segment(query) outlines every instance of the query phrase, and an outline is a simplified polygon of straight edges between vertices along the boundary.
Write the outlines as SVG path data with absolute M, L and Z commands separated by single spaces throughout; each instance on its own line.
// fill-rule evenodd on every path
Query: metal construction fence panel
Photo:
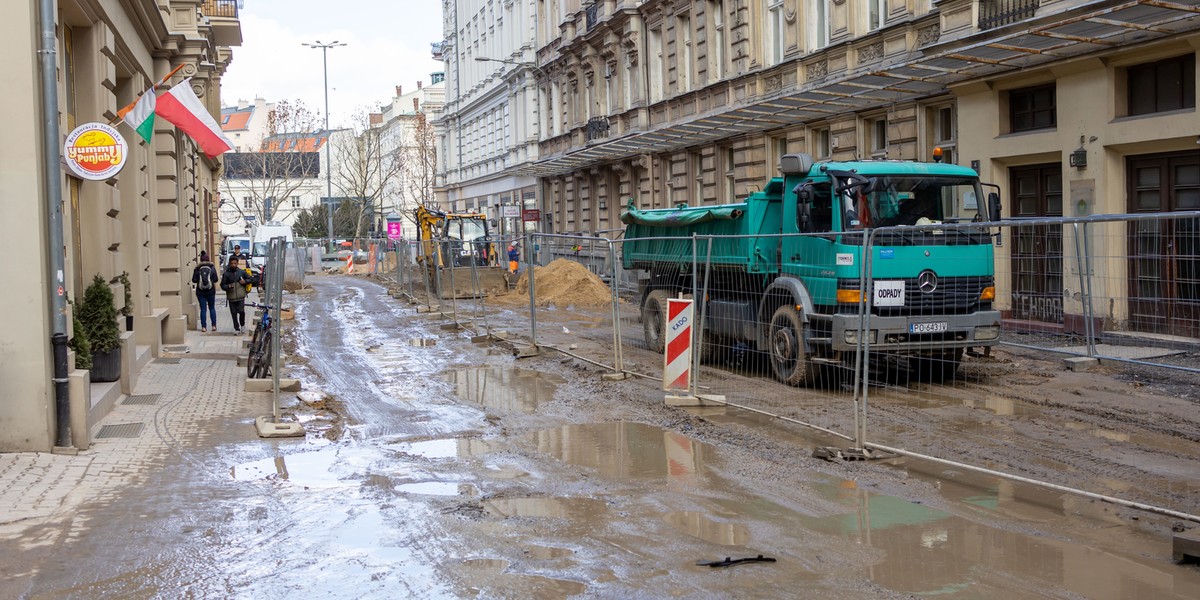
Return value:
M 866 456 L 881 451 L 916 456 L 973 471 L 1055 487 L 1026 477 L 1043 469 L 1056 444 L 1010 433 L 1042 417 L 1036 399 L 1024 398 L 1005 385 L 1025 361 L 1039 360 L 1052 372 L 1060 359 L 1073 356 L 1191 376 L 1200 368 L 1200 212 L 932 224 L 856 231 L 748 236 L 705 236 L 622 239 L 542 234 L 530 235 L 526 263 L 542 267 L 521 291 L 528 294 L 529 333 L 536 345 L 555 349 L 609 370 L 652 378 L 662 377 L 666 302 L 669 298 L 695 298 L 693 394 L 724 397 L 728 404 L 765 412 L 822 432 L 823 438 Z M 1011 437 L 1010 452 L 1022 466 L 998 471 L 942 451 L 948 438 L 992 446 Z M 589 304 L 573 274 L 587 273 L 606 286 L 590 298 L 610 295 L 610 301 Z M 1094 499 L 1122 503 L 1119 498 L 1063 488 Z M 1144 474 L 1165 489 L 1173 485 L 1167 476 Z M 1093 435 L 1065 424 L 1064 435 Z M 1005 421 L 999 430 L 981 413 Z

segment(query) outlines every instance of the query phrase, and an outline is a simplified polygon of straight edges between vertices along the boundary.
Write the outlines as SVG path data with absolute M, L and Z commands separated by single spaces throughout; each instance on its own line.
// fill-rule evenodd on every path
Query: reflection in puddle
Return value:
M 452 438 L 411 443 L 403 446 L 401 450 L 407 454 L 433 459 L 458 457 L 458 452 L 459 440 Z
M 335 485 L 339 484 L 339 477 L 332 472 L 339 456 L 334 450 L 298 453 L 255 461 L 230 467 L 231 478 L 238 481 L 248 481 L 265 479 L 284 480 L 302 486 Z
M 476 489 L 474 485 L 461 483 L 449 482 L 429 481 L 397 485 L 395 488 L 396 492 L 437 496 L 452 496 L 465 495 L 470 496 L 475 495 Z
M 585 584 L 568 580 L 556 579 L 542 576 L 505 572 L 510 565 L 509 561 L 491 558 L 463 559 L 457 573 L 466 586 L 467 595 L 472 596 L 514 598 L 558 598 L 581 594 L 588 588 Z
M 691 478 L 706 471 L 706 464 L 714 460 L 715 450 L 710 446 L 656 426 L 626 422 L 611 422 L 567 426 L 538 432 L 534 438 L 539 450 L 551 455 L 568 464 L 596 469 L 613 478 Z
M 489 408 L 508 411 L 529 413 L 535 411 L 541 403 L 551 401 L 558 386 L 566 381 L 559 376 L 529 370 L 506 367 L 481 367 L 454 371 L 447 374 L 445 379 L 454 385 L 456 395 L 464 400 L 482 405 Z
M 1013 580 L 1031 581 L 1028 589 L 1038 589 L 1037 580 L 1061 587 L 1087 598 L 1152 597 L 1173 597 L 1182 581 L 1177 581 L 1172 566 L 1133 555 L 1118 555 L 1068 541 L 999 529 L 952 515 L 943 511 L 895 497 L 878 495 L 859 489 L 850 480 L 838 485 L 818 485 L 817 490 L 822 496 L 848 508 L 851 512 L 827 517 L 800 517 L 801 524 L 810 529 L 839 536 L 886 552 L 882 561 L 869 568 L 868 578 L 893 591 L 923 595 L 946 594 L 975 598 L 1011 598 Z M 1011 501 L 1000 491 L 963 500 L 992 509 Z
M 570 518 L 582 521 L 590 521 L 596 519 L 606 511 L 606 504 L 601 499 L 587 498 L 523 497 L 519 498 L 497 498 L 484 501 L 484 507 L 495 516 L 503 518 L 521 517 L 542 518 Z
M 716 521 L 702 513 L 691 511 L 680 511 L 667 514 L 664 520 L 675 528 L 692 536 L 715 544 L 745 546 L 749 540 L 749 530 L 742 524 Z

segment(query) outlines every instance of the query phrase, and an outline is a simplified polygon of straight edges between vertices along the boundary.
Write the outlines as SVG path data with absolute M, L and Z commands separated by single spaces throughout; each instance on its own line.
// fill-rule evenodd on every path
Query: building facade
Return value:
M 539 134 L 538 160 L 515 170 L 540 177 L 545 226 L 553 232 L 614 235 L 620 232 L 619 212 L 628 202 L 646 208 L 734 202 L 763 187 L 785 153 L 806 152 L 818 159 L 883 159 L 930 160 L 935 146 L 943 149 L 947 161 L 976 167 L 984 180 L 1001 186 L 1006 218 L 1194 209 L 1200 123 L 1195 113 L 1196 48 L 1200 6 L 1195 1 L 1119 0 L 635 0 L 538 0 L 536 13 Z M 1186 224 L 1180 233 L 1131 235 L 1118 252 L 1145 255 L 1146 261 L 1113 260 L 1105 263 L 1106 297 L 1115 299 L 1104 317 L 1110 327 L 1162 330 L 1183 327 L 1200 336 L 1196 253 Z M 1080 305 L 1070 306 L 1069 266 L 1040 261 L 1022 271 L 1010 243 L 998 248 L 998 303 L 1011 320 L 1039 319 L 1060 329 L 1077 327 Z M 1040 253 L 1057 251 L 1074 240 L 1043 236 Z M 1071 167 L 1071 155 L 1082 148 L 1087 166 Z M 1157 273 L 1176 273 L 1174 281 L 1164 281 Z M 1165 310 L 1154 299 L 1171 299 Z M 1177 259 L 1152 259 L 1173 252 Z
M 434 189 L 438 175 L 437 153 L 439 141 L 437 129 L 433 122 L 435 115 L 440 113 L 445 102 L 446 86 L 444 72 L 432 73 L 429 86 L 418 82 L 415 90 L 404 92 L 402 86 L 396 86 L 394 96 L 382 106 L 380 112 L 370 115 L 370 131 L 379 138 L 381 166 L 379 175 L 382 180 L 378 208 L 383 217 L 401 222 L 404 239 L 415 239 L 417 235 L 414 212 L 419 205 L 436 205 Z
M 253 103 L 240 99 L 235 106 L 222 107 L 219 123 L 223 132 L 234 144 L 237 152 L 255 152 L 261 149 L 263 140 L 268 136 L 272 112 L 275 108 L 275 103 L 269 102 L 262 98 L 256 98 Z
M 180 343 L 197 310 L 189 282 L 200 251 L 216 249 L 213 225 L 219 200 L 218 177 L 222 162 L 204 157 L 193 141 L 159 118 L 149 144 L 124 125 L 117 125 L 129 144 L 122 172 L 104 182 L 78 179 L 61 164 L 44 164 L 37 2 L 20 0 L 8 4 L 0 47 L 7 59 L 0 70 L 6 90 L 0 104 L 12 122 L 0 152 L 0 187 L 6 200 L 0 204 L 0 229 L 9 247 L 21 250 L 12 286 L 0 299 L 0 373 L 5 399 L 0 408 L 0 451 L 50 451 L 57 437 L 51 337 L 54 326 L 50 281 L 57 278 L 67 299 L 81 300 L 84 287 L 96 275 L 111 283 L 117 304 L 124 305 L 125 289 L 118 281 L 125 272 L 130 283 L 133 329 L 122 334 L 121 381 L 110 384 L 90 384 L 88 371 L 70 372 L 70 435 L 75 447 L 87 447 L 90 428 L 123 393 L 130 393 L 138 370 L 167 343 Z M 231 59 L 231 47 L 242 43 L 236 3 L 218 0 L 105 3 L 59 0 L 57 16 L 58 123 L 63 137 L 84 122 L 116 122 L 116 112 L 177 67 L 183 67 L 165 86 L 176 85 L 188 77 L 193 90 L 214 116 L 219 112 L 221 78 Z M 60 175 L 62 195 L 49 201 L 61 204 L 65 269 L 51 275 L 45 169 Z
M 444 5 L 444 41 L 434 45 L 434 57 L 445 61 L 446 103 L 434 121 L 438 131 L 438 180 L 435 190 L 436 201 L 444 210 L 482 212 L 497 220 L 501 234 L 524 231 L 527 225 L 518 217 L 504 218 L 504 206 L 537 209 L 539 188 L 536 177 L 520 170 L 537 159 L 540 115 L 536 98 L 539 69 L 535 65 L 536 20 L 540 3 L 533 0 L 445 0 Z

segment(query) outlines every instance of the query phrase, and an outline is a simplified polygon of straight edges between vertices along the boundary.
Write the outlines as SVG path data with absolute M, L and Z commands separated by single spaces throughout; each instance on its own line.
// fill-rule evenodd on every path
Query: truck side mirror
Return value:
M 988 216 L 991 221 L 998 221 L 1002 220 L 1002 206 L 999 194 L 994 192 L 989 193 L 987 198 Z
M 814 198 L 814 193 L 811 184 L 805 183 L 797 186 L 793 189 L 797 196 L 797 220 L 798 232 L 805 233 L 810 230 L 811 218 L 811 208 Z

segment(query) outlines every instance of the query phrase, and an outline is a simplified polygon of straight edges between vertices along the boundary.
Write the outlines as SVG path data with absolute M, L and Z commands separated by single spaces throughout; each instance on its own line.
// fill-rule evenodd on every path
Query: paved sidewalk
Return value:
M 149 469 L 178 458 L 188 463 L 190 452 L 211 445 L 205 442 L 212 434 L 228 439 L 231 420 L 242 421 L 270 412 L 270 394 L 243 392 L 245 369 L 237 365 L 236 356 L 244 353 L 243 342 L 250 336 L 232 334 L 231 318 L 220 297 L 217 306 L 219 330 L 230 333 L 187 332 L 185 347 L 171 346 L 164 355 L 179 360 L 153 360 L 141 370 L 133 397 L 121 399 L 114 408 L 92 431 L 93 437 L 106 425 L 125 425 L 136 431 L 132 437 L 95 438 L 91 447 L 75 456 L 40 453 L 0 453 L 0 555 L 59 543 L 78 533 L 82 523 L 77 513 L 80 506 L 111 501 L 117 493 L 142 481 Z M 13 565 L 0 565 L 0 597 L 7 597 L 4 580 L 29 573 L 9 572 Z M 252 425 L 237 429 L 236 437 L 250 439 L 255 438 Z M 252 309 L 247 310 L 247 324 L 253 317 Z M 131 404 L 131 399 L 153 403 Z

